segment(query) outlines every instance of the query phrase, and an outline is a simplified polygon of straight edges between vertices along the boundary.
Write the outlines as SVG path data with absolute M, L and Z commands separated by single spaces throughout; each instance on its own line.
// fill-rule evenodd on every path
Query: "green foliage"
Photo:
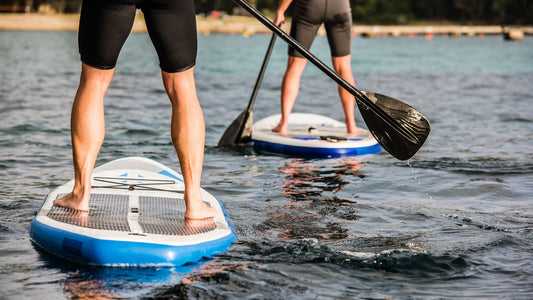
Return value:
M 502 24 L 533 24 L 533 1 L 529 0 L 492 0 L 491 11 L 496 15 L 498 15 L 498 21 Z
M 380 24 L 400 24 L 424 21 L 443 21 L 461 23 L 484 24 L 502 24 L 511 25 L 515 24 L 528 25 L 533 25 L 533 0 L 528 0 L 351 0 L 352 12 L 355 23 Z M 33 10 L 37 10 L 40 5 L 49 5 L 60 10 L 73 10 L 71 12 L 79 8 L 82 0 L 0 0 L 0 4 L 7 5 L 29 5 Z M 215 9 L 230 14 L 237 5 L 233 0 L 195 0 L 197 12 L 208 14 Z M 247 0 L 252 4 L 265 13 L 275 13 L 280 0 Z M 291 10 L 290 8 L 287 12 L 290 17 Z
M 460 23 L 493 24 L 533 24 L 533 1 L 529 0 L 350 0 L 352 5 L 352 11 L 355 22 L 364 23 L 399 24 L 416 21 L 448 21 Z
M 412 19 L 412 14 L 410 10 L 410 6 L 408 1 L 396 0 L 351 0 L 352 12 L 353 18 L 355 22 L 362 23 L 398 24 L 406 23 L 408 21 Z

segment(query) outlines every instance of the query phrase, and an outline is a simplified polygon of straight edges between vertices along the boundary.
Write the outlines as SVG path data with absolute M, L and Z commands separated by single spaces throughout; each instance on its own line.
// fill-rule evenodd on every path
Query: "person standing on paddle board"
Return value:
M 197 39 L 194 0 L 83 0 L 78 36 L 79 49 L 82 65 L 79 86 L 73 103 L 71 115 L 71 130 L 75 184 L 72 192 L 54 201 L 54 205 L 85 211 L 89 211 L 89 201 L 91 190 L 91 177 L 97 156 L 105 135 L 104 110 L 104 97 L 112 78 L 119 53 L 132 28 L 137 8 L 143 11 L 148 32 L 159 58 L 164 86 L 172 105 L 171 137 L 178 156 L 185 186 L 184 198 L 187 206 L 185 214 L 186 219 L 198 219 L 211 218 L 216 215 L 215 209 L 204 203 L 201 198 L 200 187 L 205 141 L 205 126 L 202 110 L 197 98 L 194 74 L 194 68 L 197 51 Z
M 325 25 L 332 58 L 333 67 L 338 74 L 351 85 L 355 85 L 351 69 L 351 56 L 350 52 L 352 19 L 349 0 L 295 0 L 293 16 L 290 35 L 304 47 L 309 49 L 321 24 Z M 287 68 L 283 78 L 281 92 L 281 119 L 278 125 L 271 130 L 284 134 L 287 132 L 288 120 L 299 91 L 300 79 L 306 64 L 308 60 L 292 47 L 289 47 Z M 338 90 L 345 116 L 345 122 L 348 133 L 359 133 L 354 117 L 355 99 L 353 95 L 338 85 Z M 285 22 L 284 14 L 293 0 L 281 0 L 277 11 L 277 15 L 274 24 L 279 26 Z

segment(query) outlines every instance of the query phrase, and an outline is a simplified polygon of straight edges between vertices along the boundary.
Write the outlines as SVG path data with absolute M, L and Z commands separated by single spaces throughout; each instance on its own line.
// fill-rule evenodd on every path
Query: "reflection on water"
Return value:
M 256 227 L 262 232 L 271 231 L 277 232 L 277 237 L 284 240 L 296 240 L 304 238 L 314 238 L 322 240 L 340 240 L 346 238 L 348 229 L 344 228 L 339 221 L 347 220 L 357 220 L 356 201 L 352 199 L 342 199 L 336 196 L 323 195 L 338 192 L 351 180 L 344 177 L 354 177 L 365 178 L 359 170 L 363 165 L 357 158 L 344 158 L 338 160 L 338 164 L 331 166 L 319 164 L 312 160 L 298 159 L 292 159 L 284 164 L 279 171 L 286 176 L 281 186 L 283 192 L 288 200 L 285 204 L 266 213 L 268 219 Z M 329 216 L 336 217 L 338 221 L 329 218 Z
M 324 192 L 333 192 L 341 190 L 343 186 L 350 182 L 342 179 L 344 176 L 349 175 L 364 178 L 364 175 L 357 171 L 363 166 L 362 162 L 355 158 L 343 158 L 337 165 L 330 167 L 315 165 L 312 160 L 297 159 L 293 159 L 285 164 L 286 165 L 278 170 L 282 173 L 287 174 L 286 181 L 283 185 L 287 197 L 295 201 L 302 201 L 309 200 L 309 197 L 319 196 Z
M 38 251 L 40 258 L 44 263 L 46 268 L 65 275 L 63 279 L 59 280 L 60 287 L 66 297 L 74 299 L 101 299 L 134 298 L 145 294 L 146 289 L 153 289 L 176 284 L 187 274 L 196 272 L 211 262 L 203 261 L 197 263 L 179 267 L 110 267 L 90 266 L 74 263 L 67 263 L 62 259 L 43 251 Z

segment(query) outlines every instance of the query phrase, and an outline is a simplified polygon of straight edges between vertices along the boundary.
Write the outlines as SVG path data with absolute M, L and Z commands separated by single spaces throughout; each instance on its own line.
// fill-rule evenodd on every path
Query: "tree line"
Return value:
M 354 22 L 362 24 L 411 24 L 419 22 L 448 22 L 464 24 L 490 24 L 513 25 L 533 25 L 533 1 L 529 0 L 350 0 Z M 82 0 L 0 0 L 0 7 L 17 6 L 26 7 L 26 11 L 37 11 L 44 6 L 58 13 L 76 13 L 80 10 Z M 198 14 L 208 14 L 214 10 L 228 14 L 243 13 L 232 0 L 194 0 Z M 247 0 L 264 13 L 272 16 L 275 11 L 280 0 Z M 291 15 L 292 11 L 290 8 L 287 13 Z

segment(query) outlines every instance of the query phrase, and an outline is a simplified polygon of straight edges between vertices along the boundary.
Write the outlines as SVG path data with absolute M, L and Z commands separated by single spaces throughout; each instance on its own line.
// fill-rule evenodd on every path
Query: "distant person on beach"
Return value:
M 350 84 L 355 85 L 351 69 L 351 36 L 352 18 L 349 0 L 295 0 L 290 35 L 298 41 L 304 48 L 309 49 L 321 24 L 325 25 L 332 58 L 333 69 Z M 283 134 L 287 133 L 288 119 L 298 94 L 301 76 L 308 60 L 293 47 L 289 47 L 287 68 L 282 81 L 281 94 L 281 119 L 278 125 L 271 130 Z M 348 133 L 359 133 L 354 117 L 355 103 L 355 97 L 339 85 L 338 90 L 345 116 L 345 122 Z M 274 23 L 279 26 L 285 22 L 284 14 L 293 0 L 281 0 Z
M 132 28 L 137 7 L 143 11 L 149 35 L 158 54 L 163 82 L 172 106 L 171 137 L 178 156 L 185 186 L 184 198 L 186 205 L 185 219 L 202 219 L 211 218 L 216 215 L 215 209 L 204 203 L 200 193 L 200 183 L 203 163 L 205 136 L 205 126 L 202 109 L 197 98 L 194 74 L 194 69 L 197 51 L 197 39 L 194 0 L 83 0 L 78 35 L 79 50 L 82 64 L 80 81 L 71 111 L 71 130 L 75 184 L 72 192 L 54 201 L 54 205 L 88 212 L 91 189 L 91 176 L 99 150 L 103 142 L 105 133 L 104 112 L 104 97 L 112 78 L 119 53 Z

